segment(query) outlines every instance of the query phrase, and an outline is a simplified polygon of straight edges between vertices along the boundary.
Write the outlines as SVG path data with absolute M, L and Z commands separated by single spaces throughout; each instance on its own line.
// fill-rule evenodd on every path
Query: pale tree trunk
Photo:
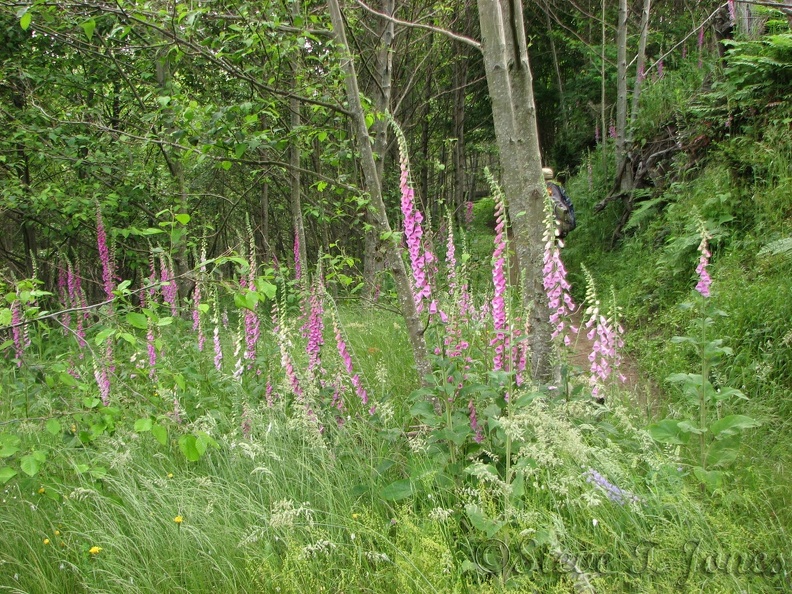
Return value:
M 606 69 L 606 0 L 601 0 L 601 63 L 600 67 L 601 87 L 601 94 L 600 113 L 601 123 L 602 161 L 603 171 L 607 171 L 607 157 L 606 142 L 608 131 L 608 124 L 606 120 L 606 79 L 605 75 Z
M 337 0 L 328 0 L 328 4 L 337 48 L 341 55 L 341 65 L 345 75 L 345 83 L 349 109 L 355 125 L 358 146 L 361 158 L 361 166 L 374 211 L 373 220 L 378 238 L 386 237 L 381 246 L 385 254 L 385 259 L 394 279 L 401 308 L 405 321 L 414 356 L 417 371 L 421 380 L 431 372 L 424 335 L 424 329 L 416 308 L 411 286 L 399 245 L 391 230 L 382 196 L 381 185 L 366 123 L 358 86 L 355 67 L 347 43 L 342 15 Z
M 630 120 L 631 124 L 635 122 L 638 114 L 639 99 L 644 76 L 646 45 L 648 38 L 651 0 L 644 0 L 642 11 L 640 30 L 639 45 L 636 61 L 636 75 L 633 90 L 631 107 L 630 112 Z M 631 132 L 628 137 L 628 141 L 632 140 Z
M 453 82 L 455 88 L 453 102 L 453 122 L 454 130 L 453 135 L 456 140 L 453 155 L 454 178 L 453 191 L 453 206 L 456 217 L 457 224 L 461 226 L 464 219 L 464 201 L 466 186 L 465 163 L 465 111 L 466 87 L 468 75 L 469 55 L 469 46 L 457 42 L 458 58 L 454 64 Z M 465 24 L 465 33 L 469 32 L 471 17 L 471 0 L 463 0 L 464 4 Z
M 617 171 L 621 172 L 625 163 L 627 114 L 628 97 L 627 92 L 627 19 L 628 15 L 627 0 L 619 0 L 617 31 L 617 99 L 616 112 L 616 155 Z
M 303 215 L 301 205 L 301 185 L 300 162 L 301 149 L 299 139 L 299 128 L 301 124 L 300 102 L 297 97 L 297 79 L 299 67 L 298 56 L 296 55 L 291 58 L 290 63 L 293 88 L 295 92 L 289 100 L 290 124 L 292 135 L 289 160 L 290 166 L 290 201 L 294 233 L 299 245 L 298 255 L 302 269 L 303 278 L 307 284 L 308 264 Z M 292 16 L 299 16 L 300 12 L 299 0 L 292 5 Z
M 375 107 L 380 116 L 373 124 L 374 136 L 374 152 L 378 159 L 376 162 L 378 179 L 383 179 L 388 143 L 388 122 L 384 115 L 390 110 L 392 83 L 392 46 L 394 35 L 394 25 L 392 21 L 385 21 L 377 54 L 377 72 L 378 78 L 375 95 Z M 376 276 L 382 267 L 382 259 L 378 250 L 378 239 L 376 229 L 366 231 L 365 237 L 364 256 L 364 296 L 368 301 L 374 296 L 376 288 Z M 383 0 L 381 8 L 382 13 L 392 17 L 394 9 L 394 0 Z M 367 210 L 365 217 L 367 223 L 374 226 L 373 214 Z
M 524 312 L 531 311 L 532 323 L 531 345 L 533 377 L 543 381 L 551 378 L 550 354 L 551 350 L 549 315 L 542 274 L 543 260 L 544 202 L 546 198 L 546 189 L 543 177 L 531 75 L 524 28 L 521 3 L 508 0 L 478 0 L 485 69 L 492 106 L 496 137 L 499 150 L 503 187 L 514 235 L 515 250 L 520 268 L 525 279 L 522 296 Z

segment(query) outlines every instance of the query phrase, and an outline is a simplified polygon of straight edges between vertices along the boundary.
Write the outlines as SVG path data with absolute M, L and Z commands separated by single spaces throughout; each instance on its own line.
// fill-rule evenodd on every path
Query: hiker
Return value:
M 552 169 L 548 168 L 543 168 L 542 170 L 547 187 L 549 195 L 553 201 L 554 213 L 557 225 L 557 235 L 559 239 L 563 239 L 571 231 L 575 229 L 576 225 L 576 219 L 573 205 L 569 197 L 561 186 L 553 181 L 554 173 Z

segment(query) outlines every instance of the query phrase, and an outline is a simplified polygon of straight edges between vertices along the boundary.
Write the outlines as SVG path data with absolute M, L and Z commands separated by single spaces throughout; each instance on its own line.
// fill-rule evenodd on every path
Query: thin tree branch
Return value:
M 391 16 L 373 9 L 360 0 L 355 0 L 357 4 L 367 11 L 384 19 L 399 25 L 428 30 L 448 37 L 454 40 L 468 45 L 480 51 L 481 51 L 481 44 L 473 39 L 441 28 L 429 25 L 402 20 Z

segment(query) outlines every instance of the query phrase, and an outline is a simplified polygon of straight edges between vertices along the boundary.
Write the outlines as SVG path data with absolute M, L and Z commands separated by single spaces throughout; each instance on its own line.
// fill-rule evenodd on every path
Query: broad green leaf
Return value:
M 6 466 L 7 467 L 0 468 L 0 484 L 4 484 L 17 475 L 17 472 L 11 468 Z
M 481 507 L 475 504 L 467 504 L 465 508 L 466 514 L 475 528 L 485 533 L 487 538 L 491 538 L 507 523 L 504 521 L 495 521 L 486 517 Z
M 92 38 L 92 36 L 96 27 L 96 21 L 93 19 L 91 19 L 81 24 L 81 26 L 89 42 Z
M 32 455 L 25 455 L 20 460 L 20 467 L 23 472 L 29 476 L 35 476 L 39 472 L 40 468 L 40 462 Z
M 710 430 L 717 439 L 721 439 L 730 436 L 738 434 L 744 430 L 761 426 L 760 422 L 750 417 L 742 415 L 729 415 L 715 422 L 711 425 Z
M 134 430 L 139 433 L 144 432 L 150 431 L 153 427 L 153 423 L 152 419 L 148 418 L 140 418 L 135 421 L 134 426 Z
M 115 329 L 111 328 L 105 328 L 96 335 L 95 340 L 95 344 L 98 346 L 102 344 L 108 338 L 115 334 Z
M 130 345 L 135 346 L 137 343 L 137 338 L 133 335 L 129 333 L 125 332 L 119 334 L 119 337 L 129 343 Z
M 155 439 L 163 446 L 167 444 L 167 432 L 166 428 L 158 424 L 154 424 L 151 429 L 151 432 Z
M 274 284 L 264 280 L 262 280 L 256 283 L 258 290 L 271 300 L 275 299 L 277 292 L 277 286 Z
M 389 484 L 380 491 L 380 496 L 387 501 L 398 501 L 409 497 L 414 493 L 412 482 L 408 479 L 401 479 Z
M 205 444 L 203 447 L 203 451 L 199 451 L 197 444 L 197 438 L 193 435 L 183 435 L 178 439 L 178 444 L 180 449 L 187 459 L 189 461 L 194 462 L 200 460 L 201 456 L 205 450 Z
M 679 422 L 671 419 L 666 419 L 657 423 L 650 425 L 647 429 L 651 437 L 656 441 L 661 443 L 676 444 L 687 444 L 690 438 L 690 433 L 684 431 Z
M 224 170 L 228 171 L 232 167 L 232 163 L 229 161 L 225 160 L 220 163 L 220 165 Z
M 23 30 L 27 30 L 31 24 L 32 18 L 32 14 L 29 12 L 25 12 L 20 19 L 20 25 Z
M 711 492 L 713 492 L 722 487 L 723 481 L 724 473 L 720 471 L 707 471 L 700 467 L 694 467 L 693 472 L 697 479 Z
M 736 460 L 739 453 L 740 439 L 740 435 L 735 435 L 727 438 L 714 441 L 711 445 L 707 453 L 706 463 L 710 467 L 724 467 L 729 465 Z
M 65 385 L 69 387 L 74 387 L 78 385 L 78 381 L 69 373 L 60 373 L 58 377 L 60 382 Z
M 128 324 L 136 328 L 143 329 L 148 329 L 148 318 L 144 314 L 135 312 L 131 312 L 127 313 L 125 318 Z
M 0 457 L 7 457 L 11 456 L 19 451 L 19 447 L 21 440 L 17 435 L 0 434 Z
M 45 425 L 45 428 L 47 432 L 54 436 L 60 434 L 62 431 L 62 427 L 60 421 L 56 419 L 49 419 Z
M 190 215 L 185 213 L 180 213 L 182 214 L 178 214 L 174 215 L 175 220 L 182 224 L 186 226 L 189 222 L 191 219 Z

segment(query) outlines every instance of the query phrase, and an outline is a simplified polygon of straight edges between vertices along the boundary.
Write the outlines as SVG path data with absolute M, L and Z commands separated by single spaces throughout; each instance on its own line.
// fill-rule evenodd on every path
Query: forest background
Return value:
M 17 592 L 490 591 L 782 591 L 789 588 L 790 455 L 792 192 L 792 7 L 771 2 L 509 3 L 286 3 L 1 2 L 0 184 L 0 350 L 0 480 L 3 484 L 0 589 Z M 553 166 L 574 200 L 579 225 L 561 245 L 536 193 L 541 165 Z M 508 150 L 498 90 L 507 87 L 516 117 Z

